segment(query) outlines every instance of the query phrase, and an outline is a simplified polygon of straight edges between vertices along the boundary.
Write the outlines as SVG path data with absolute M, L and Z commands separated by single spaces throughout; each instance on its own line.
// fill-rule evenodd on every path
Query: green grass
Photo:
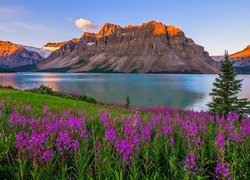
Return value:
M 113 107 L 112 109 L 110 105 L 103 105 L 93 104 L 82 101 L 69 99 L 58 97 L 52 95 L 40 94 L 29 92 L 24 91 L 22 90 L 10 89 L 0 88 L 0 100 L 2 99 L 6 101 L 10 96 L 10 101 L 19 104 L 28 104 L 35 108 L 36 109 L 42 109 L 44 105 L 49 105 L 50 109 L 54 112 L 61 111 L 67 109 L 75 109 L 80 111 L 83 110 L 85 111 L 87 115 L 97 115 L 99 110 L 103 109 L 104 110 L 111 110 L 112 114 L 117 115 L 115 114 L 119 114 L 122 112 L 127 114 L 129 111 L 125 109 L 119 109 L 119 110 Z
M 49 95 L 32 93 L 31 92 L 27 92 L 20 90 L 0 89 L 0 99 L 6 99 L 11 96 L 11 100 L 14 101 L 21 103 L 28 104 L 30 105 L 38 108 L 42 108 L 45 104 L 50 106 L 53 110 L 62 110 L 66 108 L 64 107 L 72 108 L 74 107 L 78 109 L 78 110 L 83 109 L 87 111 L 93 112 L 97 112 L 98 108 L 101 108 L 97 105 L 91 104 L 81 101 L 74 100 L 57 97 Z

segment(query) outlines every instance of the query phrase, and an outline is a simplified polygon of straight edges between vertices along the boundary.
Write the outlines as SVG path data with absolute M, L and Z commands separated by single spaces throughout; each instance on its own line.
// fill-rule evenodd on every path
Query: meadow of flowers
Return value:
M 249 147 L 250 118 L 241 118 L 236 114 L 231 114 L 225 119 L 202 112 L 184 111 L 165 108 L 143 108 L 126 111 L 112 109 L 108 110 L 101 107 L 98 113 L 92 114 L 68 107 L 64 110 L 53 111 L 47 103 L 41 108 L 35 108 L 28 104 L 12 102 L 11 97 L 0 101 L 0 179 L 103 179 L 107 178 L 112 179 L 235 179 L 250 179 L 249 168 L 250 158 Z

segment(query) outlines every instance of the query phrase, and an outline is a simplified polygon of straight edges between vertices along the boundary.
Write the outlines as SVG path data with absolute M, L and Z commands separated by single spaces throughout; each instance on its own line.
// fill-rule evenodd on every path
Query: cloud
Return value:
M 0 14 L 2 15 L 6 15 L 4 16 L 9 15 L 14 15 L 23 14 L 27 14 L 28 12 L 27 10 L 22 7 L 16 6 L 4 6 L 0 7 Z
M 52 30 L 50 27 L 37 24 L 32 24 L 24 22 L 14 22 L 13 24 L 18 27 L 21 28 L 26 29 L 32 31 L 38 31 L 47 32 L 51 32 Z
M 78 19 L 74 21 L 74 22 L 76 26 L 77 27 L 82 30 L 97 30 L 98 28 L 99 27 L 88 20 L 81 18 Z
M 16 29 L 19 29 L 29 31 L 44 32 L 48 33 L 53 32 L 53 29 L 51 27 L 38 24 L 31 23 L 27 22 L 15 21 L 14 22 L 2 23 L 0 21 L 0 30 L 3 31 L 8 32 L 12 31 Z
M 65 20 L 71 22 L 73 22 L 73 19 L 68 17 L 66 17 Z

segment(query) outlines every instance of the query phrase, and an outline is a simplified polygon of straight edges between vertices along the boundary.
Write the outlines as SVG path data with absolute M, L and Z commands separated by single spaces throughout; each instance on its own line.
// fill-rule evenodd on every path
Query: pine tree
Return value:
M 128 108 L 130 105 L 130 97 L 128 95 L 126 98 L 126 102 L 125 106 L 128 110 Z
M 229 58 L 227 50 L 223 61 L 221 61 L 220 72 L 219 76 L 215 81 L 213 84 L 214 86 L 211 93 L 210 92 L 210 96 L 212 96 L 212 102 L 208 104 L 209 110 L 211 113 L 216 114 L 224 115 L 226 118 L 229 113 L 239 113 L 239 114 L 244 116 L 250 113 L 250 103 L 246 100 L 248 99 L 240 99 L 238 98 L 238 94 L 241 90 L 242 82 L 242 80 L 237 80 L 236 78 L 237 74 L 234 69 L 233 67 L 233 63 Z

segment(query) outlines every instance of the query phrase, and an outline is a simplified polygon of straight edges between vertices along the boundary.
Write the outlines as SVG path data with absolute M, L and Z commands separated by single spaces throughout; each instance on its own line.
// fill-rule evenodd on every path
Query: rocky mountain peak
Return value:
M 96 37 L 97 34 L 88 32 L 84 32 L 84 34 L 80 37 L 82 38 L 95 37 Z
M 244 50 L 237 52 L 229 56 L 232 58 L 237 58 L 235 59 L 240 58 L 249 58 L 250 56 L 250 45 L 248 45 Z
M 23 49 L 23 47 L 19 45 L 11 43 L 12 42 L 6 41 L 0 41 L 0 56 L 9 56 L 13 54 L 18 51 Z
M 70 41 L 76 42 L 75 43 L 79 42 L 80 39 L 78 38 L 74 38 Z
M 183 34 L 183 31 L 178 28 L 174 26 L 167 26 L 167 34 L 171 36 L 173 36 L 179 34 Z
M 98 33 L 97 36 L 97 38 L 101 38 L 105 36 L 109 36 L 114 33 L 117 29 L 121 29 L 121 26 L 114 24 L 109 23 L 105 23 L 104 25 Z
M 62 42 L 50 42 L 43 46 L 42 49 L 50 51 L 54 51 L 60 49 L 60 47 L 61 47 L 67 43 L 69 41 L 64 41 Z
M 140 28 L 145 27 L 147 27 L 152 28 L 154 36 L 155 35 L 159 35 L 166 34 L 166 27 L 163 23 L 154 21 L 150 21 L 146 23 L 143 23 L 140 27 Z

